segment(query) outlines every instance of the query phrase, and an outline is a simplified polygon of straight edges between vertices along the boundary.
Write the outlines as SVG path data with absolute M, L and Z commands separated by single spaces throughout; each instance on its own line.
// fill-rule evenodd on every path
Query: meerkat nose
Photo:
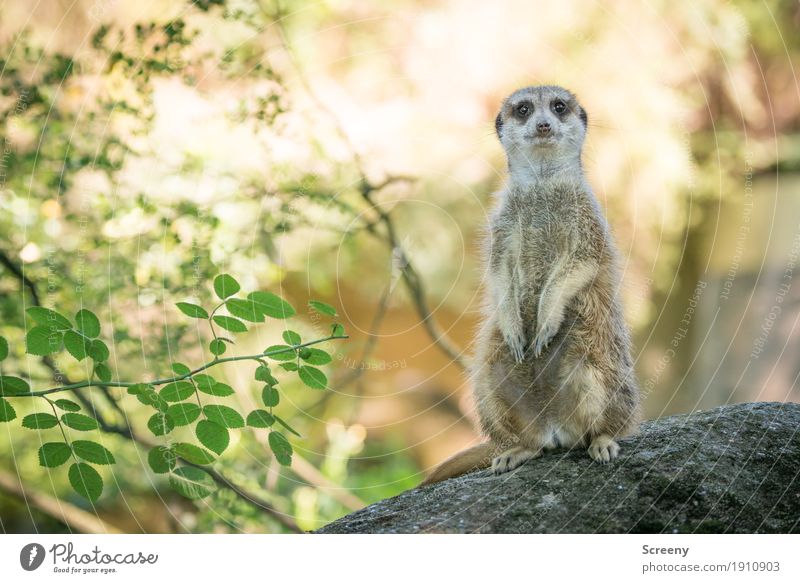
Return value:
M 551 127 L 549 122 L 540 122 L 536 124 L 536 127 L 538 134 L 542 135 L 546 135 L 551 131 Z

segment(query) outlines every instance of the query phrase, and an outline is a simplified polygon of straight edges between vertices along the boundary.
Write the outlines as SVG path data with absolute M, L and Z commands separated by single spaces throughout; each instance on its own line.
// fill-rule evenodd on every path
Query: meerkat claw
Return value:
M 533 354 L 535 358 L 539 357 L 544 349 L 548 347 L 550 342 L 556 333 L 556 330 L 545 324 L 542 327 L 534 341 Z
M 601 463 L 607 463 L 617 457 L 620 449 L 619 445 L 614 440 L 607 436 L 599 436 L 593 440 L 588 450 L 589 456 L 594 460 Z
M 516 362 L 521 363 L 524 359 L 525 353 L 525 349 L 526 341 L 522 335 L 518 335 L 513 338 L 507 341 L 507 343 Z
M 492 470 L 495 475 L 499 475 L 510 471 L 520 466 L 528 460 L 538 457 L 540 453 L 516 445 L 493 459 L 492 464 Z

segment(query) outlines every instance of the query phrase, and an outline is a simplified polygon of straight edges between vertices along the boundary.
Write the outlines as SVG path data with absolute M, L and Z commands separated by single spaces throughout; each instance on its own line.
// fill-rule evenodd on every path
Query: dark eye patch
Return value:
M 514 115 L 519 119 L 525 119 L 532 113 L 534 108 L 532 103 L 528 101 L 522 101 L 514 106 L 513 111 Z
M 568 113 L 570 109 L 566 103 L 561 99 L 556 99 L 551 102 L 551 108 L 556 115 L 562 117 Z

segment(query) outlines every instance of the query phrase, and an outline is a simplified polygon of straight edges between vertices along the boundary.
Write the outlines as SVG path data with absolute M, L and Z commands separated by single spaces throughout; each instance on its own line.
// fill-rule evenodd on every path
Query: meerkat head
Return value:
M 533 86 L 519 89 L 504 100 L 494 124 L 498 137 L 506 152 L 512 172 L 545 167 L 554 163 L 580 162 L 580 155 L 587 128 L 588 118 L 586 112 L 571 92 L 559 86 Z

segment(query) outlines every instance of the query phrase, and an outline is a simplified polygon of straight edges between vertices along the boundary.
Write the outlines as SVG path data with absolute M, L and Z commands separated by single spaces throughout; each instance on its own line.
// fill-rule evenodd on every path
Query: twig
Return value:
M 92 387 L 129 387 L 142 384 L 157 386 L 183 380 L 219 364 L 247 360 L 258 360 L 263 358 L 296 350 L 331 340 L 350 338 L 345 335 L 330 336 L 306 342 L 301 344 L 289 346 L 252 355 L 239 356 L 216 359 L 197 368 L 185 374 L 161 379 L 156 379 L 142 383 L 123 381 L 94 381 L 90 380 L 67 384 L 39 391 L 9 395 L 5 397 L 39 397 L 54 393 Z
M 291 531 L 299 533 L 303 531 L 292 518 L 279 511 L 271 504 L 259 496 L 236 484 L 219 472 L 207 467 L 202 467 L 217 483 L 229 489 L 242 499 L 255 506 L 265 513 L 271 516 Z M 73 393 L 91 412 L 104 432 L 116 434 L 141 445 L 151 448 L 155 445 L 134 434 L 131 428 L 118 426 L 107 421 L 88 399 L 87 399 L 77 391 Z M 24 277 L 22 273 L 4 253 L 0 250 L 0 262 L 9 267 L 9 271 L 18 278 L 29 291 L 36 305 L 40 305 L 35 283 Z M 51 370 L 55 382 L 63 382 L 69 385 L 76 385 L 81 383 L 71 383 L 67 376 L 58 369 L 50 358 L 43 357 L 44 364 Z M 186 465 L 195 465 L 179 457 Z M 97 385 L 104 389 L 106 385 Z
M 379 189 L 364 180 L 361 190 L 362 198 L 375 210 L 385 227 L 387 235 L 383 240 L 399 260 L 402 278 L 412 297 L 413 302 L 423 325 L 435 344 L 456 364 L 463 370 L 467 370 L 467 365 L 459 350 L 448 340 L 436 322 L 428 306 L 424 289 L 424 285 L 416 270 L 404 250 L 397 236 L 395 225 L 390 214 L 379 208 L 373 200 L 372 193 Z M 382 188 L 391 183 L 393 179 L 388 179 L 378 187 Z M 376 237 L 381 238 L 376 231 L 371 231 Z
M 356 511 L 366 506 L 365 502 L 341 486 L 330 480 L 325 476 L 314 466 L 309 462 L 295 453 L 292 458 L 291 470 L 299 477 L 313 485 L 318 489 L 326 493 L 352 511 Z
M 388 301 L 390 297 L 394 282 L 390 281 L 386 286 L 380 300 L 372 321 L 366 342 L 365 341 L 360 360 L 363 364 L 369 358 L 377 343 L 378 331 L 388 308 Z M 358 367 L 340 380 L 340 385 L 344 386 L 355 381 L 364 373 L 364 367 Z
M 18 265 L 16 265 L 4 251 L 0 250 L 0 261 L 21 283 L 29 292 L 35 305 L 40 306 L 41 304 L 37 289 L 35 285 L 23 272 Z
M 104 521 L 99 517 L 69 503 L 34 489 L 27 485 L 23 485 L 18 476 L 0 469 L 0 490 L 6 493 L 22 499 L 25 504 L 32 507 L 56 520 L 81 533 L 88 534 L 118 534 L 123 532 Z
M 329 116 L 333 123 L 337 132 L 349 150 L 361 180 L 361 194 L 363 199 L 377 212 L 380 222 L 384 224 L 387 233 L 387 237 L 381 237 L 372 223 L 367 224 L 369 232 L 383 240 L 393 253 L 398 252 L 405 262 L 402 272 L 403 282 L 409 290 L 413 302 L 424 327 L 435 344 L 462 370 L 466 370 L 467 365 L 459 350 L 448 340 L 436 322 L 427 304 L 423 283 L 397 238 L 395 226 L 390 215 L 378 207 L 372 199 L 372 193 L 379 191 L 393 183 L 401 181 L 413 181 L 415 178 L 404 176 L 390 176 L 375 185 L 368 179 L 361 156 L 334 111 L 322 100 L 317 96 L 296 59 L 287 37 L 281 14 L 272 15 L 260 4 L 261 11 L 274 21 L 280 33 L 282 43 L 303 88 L 318 108 Z
M 367 361 L 371 354 L 377 344 L 377 333 L 388 307 L 388 302 L 394 282 L 390 280 L 387 284 L 382 295 L 375 313 L 359 360 L 362 364 Z M 343 388 L 357 381 L 363 374 L 365 370 L 364 366 L 356 366 L 340 379 L 336 380 L 337 388 Z M 336 393 L 328 391 L 315 403 L 308 409 L 307 413 L 312 414 L 323 409 L 330 400 Z M 356 384 L 357 390 L 351 394 L 357 398 L 361 393 L 361 383 Z

